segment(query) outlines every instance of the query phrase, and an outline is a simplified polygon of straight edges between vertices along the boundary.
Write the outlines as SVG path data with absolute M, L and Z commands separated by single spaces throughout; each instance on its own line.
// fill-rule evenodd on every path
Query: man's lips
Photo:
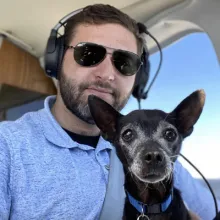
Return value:
M 86 89 L 92 91 L 93 91 L 101 93 L 111 94 L 112 96 L 113 92 L 113 91 L 109 89 L 103 88 L 97 87 L 99 88 L 95 87 L 90 87 Z

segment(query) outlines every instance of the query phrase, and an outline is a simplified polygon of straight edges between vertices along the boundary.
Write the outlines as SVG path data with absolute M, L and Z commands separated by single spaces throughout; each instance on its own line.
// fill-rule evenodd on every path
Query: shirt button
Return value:
M 110 170 L 110 166 L 109 165 L 105 165 L 106 170 Z

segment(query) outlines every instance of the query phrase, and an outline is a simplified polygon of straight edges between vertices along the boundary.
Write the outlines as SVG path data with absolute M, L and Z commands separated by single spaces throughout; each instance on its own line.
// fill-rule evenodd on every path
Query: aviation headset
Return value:
M 54 27 L 51 31 L 49 38 L 47 42 L 44 59 L 45 65 L 45 71 L 47 76 L 56 78 L 57 79 L 59 78 L 59 74 L 65 52 L 64 35 L 58 36 L 58 31 L 60 27 L 65 25 L 68 21 L 68 19 L 79 13 L 84 10 L 82 8 L 68 14 L 59 21 Z M 146 95 L 144 92 L 144 90 L 147 84 L 149 78 L 150 64 L 149 59 L 149 55 L 148 50 L 144 49 L 142 54 L 141 57 L 143 63 L 140 68 L 136 75 L 133 91 L 132 95 L 138 100 L 145 99 L 146 99 Z M 143 28 L 143 24 L 139 23 L 138 24 L 139 30 L 141 35 L 144 31 Z

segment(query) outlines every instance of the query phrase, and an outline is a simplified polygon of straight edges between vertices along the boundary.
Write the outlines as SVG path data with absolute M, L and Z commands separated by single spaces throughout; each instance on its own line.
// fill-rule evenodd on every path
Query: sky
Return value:
M 204 89 L 206 94 L 206 102 L 202 113 L 194 128 L 193 133 L 187 138 L 183 142 L 182 154 L 188 158 L 208 179 L 220 179 L 220 172 L 218 172 L 220 165 L 220 131 L 219 127 L 220 123 L 220 70 L 216 55 L 212 44 L 208 36 L 204 33 L 194 33 L 183 38 L 171 45 L 163 49 L 163 61 L 160 73 L 150 91 L 147 99 L 141 102 L 141 107 L 144 109 L 160 109 L 166 112 L 172 111 L 182 100 L 193 92 L 198 89 Z M 159 53 L 156 53 L 150 56 L 151 65 L 150 80 L 148 86 L 155 73 L 159 63 Z M 137 101 L 132 96 L 127 105 L 122 111 L 123 115 L 131 111 L 138 108 Z M 179 160 L 190 172 L 195 178 L 202 178 L 190 165 L 181 158 Z

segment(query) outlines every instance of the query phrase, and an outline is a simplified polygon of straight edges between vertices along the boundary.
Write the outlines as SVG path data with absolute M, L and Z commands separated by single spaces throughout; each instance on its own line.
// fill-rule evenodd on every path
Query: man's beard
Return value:
M 131 92 L 121 99 L 120 94 L 120 93 L 117 89 L 113 89 L 110 84 L 106 82 L 98 81 L 91 83 L 86 82 L 79 85 L 74 80 L 70 80 L 65 76 L 63 72 L 62 72 L 60 76 L 59 84 L 60 88 L 60 93 L 64 103 L 67 109 L 79 118 L 85 122 L 91 124 L 95 124 L 95 123 L 92 117 L 89 109 L 87 97 L 85 98 L 84 93 L 85 95 L 84 91 L 91 86 L 95 87 L 99 87 L 113 90 L 112 96 L 114 101 L 111 105 L 118 111 L 120 111 L 126 104 L 130 96 Z

